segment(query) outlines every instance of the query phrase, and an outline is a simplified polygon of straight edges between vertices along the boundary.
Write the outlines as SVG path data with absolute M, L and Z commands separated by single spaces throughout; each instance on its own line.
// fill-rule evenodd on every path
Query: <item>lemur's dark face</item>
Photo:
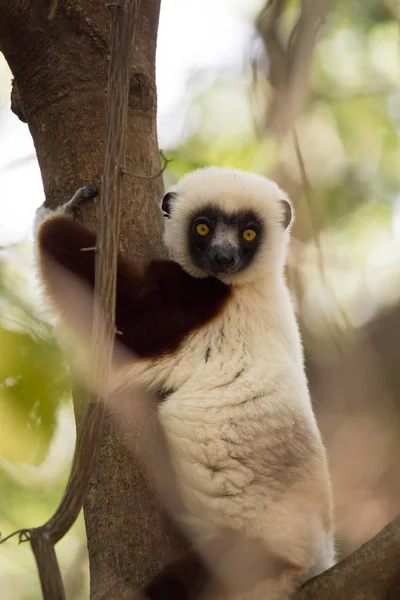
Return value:
M 209 205 L 192 217 L 188 231 L 189 240 L 189 251 L 194 264 L 203 271 L 213 276 L 235 274 L 249 266 L 256 255 L 263 235 L 263 226 L 256 214 L 251 211 L 236 212 L 230 214 L 222 212 L 220 208 Z
M 258 283 L 263 284 L 269 277 L 278 278 L 282 276 L 292 219 L 291 205 L 284 193 L 275 183 L 261 176 L 230 169 L 207 167 L 185 175 L 161 200 L 161 209 L 165 218 L 164 241 L 172 260 L 178 263 L 191 276 L 201 278 L 212 276 L 231 286 Z

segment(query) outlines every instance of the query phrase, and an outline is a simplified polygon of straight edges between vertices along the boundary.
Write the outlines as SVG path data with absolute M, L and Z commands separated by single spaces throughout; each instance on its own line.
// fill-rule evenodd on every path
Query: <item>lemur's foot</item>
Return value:
M 65 205 L 65 214 L 73 216 L 77 207 L 83 202 L 89 199 L 96 197 L 99 193 L 99 188 L 96 183 L 92 183 L 86 185 L 78 190 L 71 199 Z

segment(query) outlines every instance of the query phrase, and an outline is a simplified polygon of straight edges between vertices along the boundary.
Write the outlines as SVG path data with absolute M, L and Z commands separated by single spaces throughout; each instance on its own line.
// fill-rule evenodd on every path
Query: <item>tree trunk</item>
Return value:
M 27 122 L 34 141 L 42 176 L 47 205 L 55 206 L 69 199 L 76 189 L 89 182 L 101 183 L 103 162 L 108 36 L 108 14 L 104 3 L 93 0 L 66 0 L 59 2 L 54 20 L 49 21 L 44 6 L 36 0 L 0 0 L 0 47 L 14 75 L 13 110 Z M 108 415 L 105 424 L 103 440 L 84 506 L 90 563 L 91 598 L 121 599 L 130 597 L 134 588 L 150 578 L 180 548 L 180 540 L 162 509 L 152 487 L 140 471 L 130 450 L 123 444 L 122 435 Z M 150 176 L 160 171 L 156 126 L 155 54 L 160 0 L 147 0 L 142 3 L 136 28 L 130 84 L 126 164 L 128 171 Z M 121 249 L 142 261 L 162 255 L 160 215 L 155 202 L 162 194 L 162 178 L 144 179 L 127 175 L 126 196 L 123 200 L 121 220 Z M 91 229 L 96 223 L 95 204 L 82 209 L 80 219 Z M 140 426 L 133 418 L 126 428 L 135 439 L 142 434 Z M 74 397 L 79 427 L 79 392 Z

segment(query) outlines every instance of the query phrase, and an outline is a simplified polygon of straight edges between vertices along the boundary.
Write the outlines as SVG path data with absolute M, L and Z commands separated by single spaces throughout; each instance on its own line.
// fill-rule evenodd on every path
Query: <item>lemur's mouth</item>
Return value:
M 240 267 L 236 265 L 231 267 L 227 267 L 224 269 L 216 267 L 210 267 L 209 271 L 212 276 L 216 277 L 222 277 L 225 275 L 233 275 L 239 271 Z

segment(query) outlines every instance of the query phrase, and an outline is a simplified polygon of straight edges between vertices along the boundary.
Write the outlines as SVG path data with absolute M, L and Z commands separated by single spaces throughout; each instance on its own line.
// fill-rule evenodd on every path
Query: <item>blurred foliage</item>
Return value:
M 46 456 L 55 430 L 57 409 L 61 401 L 68 397 L 68 381 L 66 364 L 58 347 L 50 325 L 36 317 L 32 306 L 17 293 L 11 290 L 11 282 L 16 279 L 17 273 L 8 273 L 4 268 L 0 285 L 1 308 L 0 317 L 0 390 L 0 456 L 9 461 L 30 462 L 34 464 L 40 464 Z M 15 437 L 16 427 L 21 432 Z
M 0 328 L 0 353 L 3 357 L 0 366 L 0 413 L 0 418 L 5 430 L 0 442 L 0 454 L 8 460 L 32 460 L 32 447 L 39 445 L 35 450 L 35 458 L 33 462 L 41 462 L 46 455 L 56 425 L 56 409 L 62 396 L 65 392 L 65 379 L 60 372 L 60 357 L 52 340 L 35 338 L 31 334 Z M 11 432 L 18 425 L 25 428 L 22 444 L 14 445 Z
M 57 344 L 53 329 L 37 306 L 37 297 L 33 282 L 21 268 L 21 260 L 30 265 L 26 248 L 23 244 L 12 249 L 7 260 L 0 261 L 0 523 L 0 532 L 4 536 L 18 528 L 40 525 L 50 517 L 60 500 L 69 470 L 75 435 L 67 363 Z M 35 600 L 41 597 L 40 585 L 33 556 L 29 544 L 16 545 L 16 540 L 11 540 L 0 547 L 0 583 L 2 600 L 20 599 Z M 71 598 L 87 598 L 87 562 L 83 520 L 81 517 L 66 538 L 56 547 L 64 573 L 70 576 Z M 79 581 L 78 590 L 73 591 L 75 581 Z
M 307 109 L 297 125 L 308 172 L 318 197 L 317 203 L 322 223 L 334 224 L 345 217 L 363 203 L 370 201 L 391 202 L 399 186 L 399 168 L 400 152 L 398 140 L 398 131 L 400 124 L 400 91 L 398 83 L 400 78 L 399 26 L 396 16 L 389 6 L 373 0 L 362 3 L 355 1 L 340 2 L 328 17 L 316 45 L 311 72 L 311 98 Z M 175 180 L 188 170 L 208 164 L 214 164 L 252 170 L 268 174 L 277 165 L 284 165 L 289 179 L 301 184 L 290 136 L 280 141 L 268 137 L 268 133 L 261 138 L 257 134 L 257 121 L 262 119 L 265 97 L 262 81 L 259 89 L 254 90 L 250 79 L 245 71 L 243 77 L 235 76 L 217 79 L 195 99 L 188 114 L 187 135 L 180 145 L 169 152 L 175 161 L 169 166 L 168 181 Z M 253 98 L 253 112 L 248 99 L 250 94 Z

